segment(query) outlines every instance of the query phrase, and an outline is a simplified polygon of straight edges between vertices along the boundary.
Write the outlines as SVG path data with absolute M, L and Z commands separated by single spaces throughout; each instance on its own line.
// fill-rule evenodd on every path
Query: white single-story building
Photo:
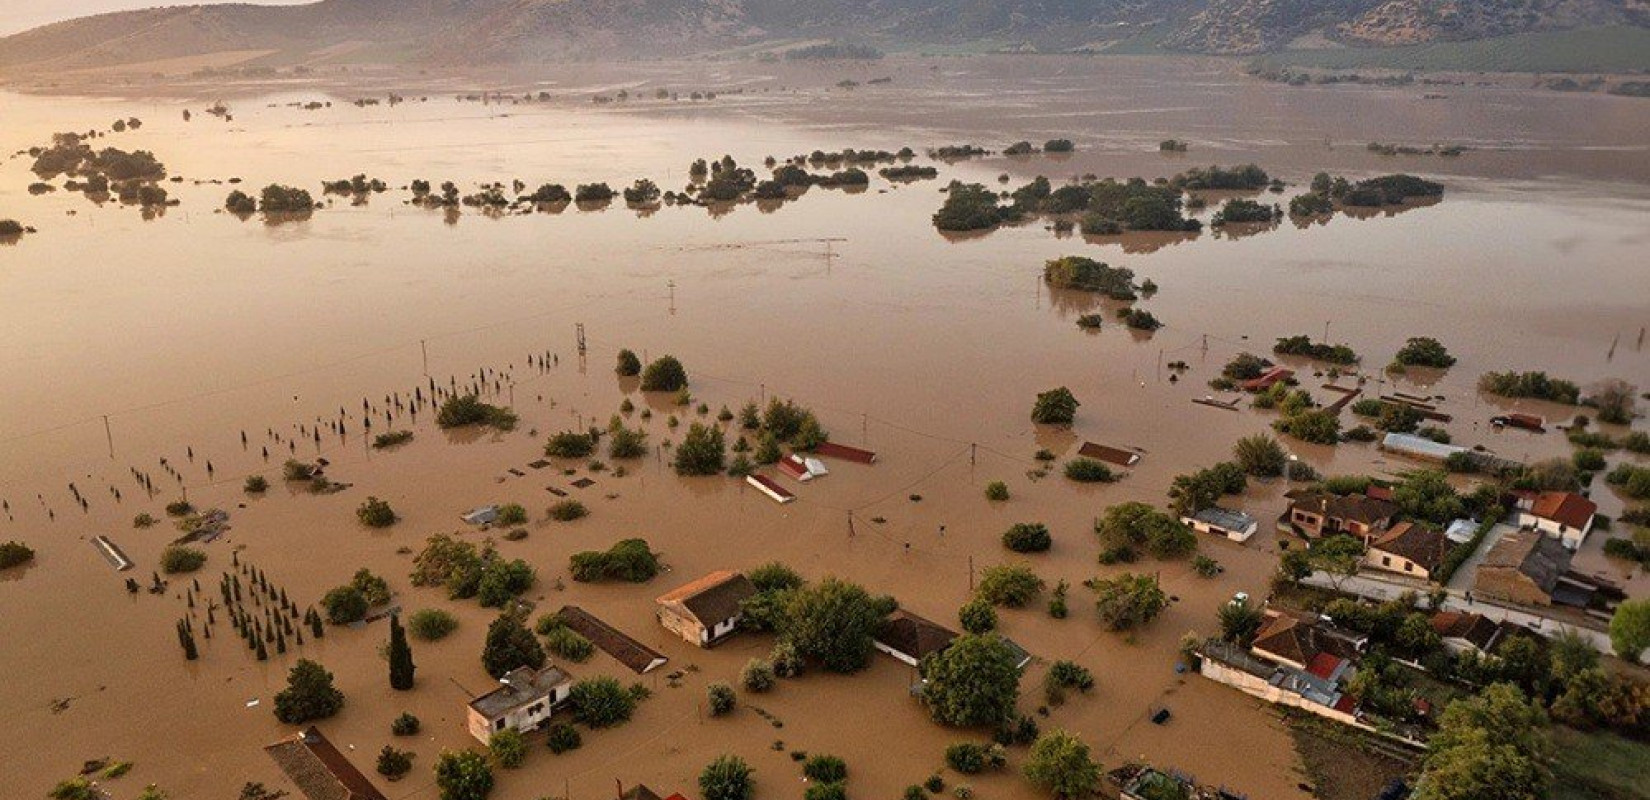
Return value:
M 1518 493 L 1518 507 L 1517 523 L 1520 527 L 1533 528 L 1547 535 L 1559 539 L 1572 552 L 1578 550 L 1589 534 L 1596 519 L 1597 505 L 1587 498 L 1572 492 L 1545 491 L 1537 493 L 1532 492 Z
M 1237 542 L 1245 542 L 1254 535 L 1258 528 L 1258 524 L 1256 520 L 1244 512 L 1217 507 L 1211 507 L 1199 511 L 1191 515 L 1181 517 L 1181 522 L 1199 532 L 1220 535 Z

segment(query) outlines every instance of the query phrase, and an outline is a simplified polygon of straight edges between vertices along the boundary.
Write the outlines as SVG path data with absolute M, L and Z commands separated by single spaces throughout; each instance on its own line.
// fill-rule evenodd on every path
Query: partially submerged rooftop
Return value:
M 308 800 L 386 800 L 385 796 L 313 725 L 302 731 L 265 747 L 265 751 L 282 771 Z
M 500 687 L 469 702 L 469 707 L 488 719 L 496 719 L 519 707 L 539 700 L 551 693 L 554 688 L 572 680 L 565 672 L 553 666 L 548 666 L 541 670 L 535 671 L 527 667 L 520 667 L 511 671 L 499 680 Z

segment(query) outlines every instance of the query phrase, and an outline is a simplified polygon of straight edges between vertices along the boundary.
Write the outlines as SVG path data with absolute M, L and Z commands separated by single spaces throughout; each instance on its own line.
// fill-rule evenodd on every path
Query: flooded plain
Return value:
M 692 793 L 699 768 L 721 751 L 750 759 L 764 798 L 801 794 L 791 749 L 844 756 L 853 795 L 887 797 L 941 769 L 945 745 L 982 734 L 938 728 L 906 693 L 909 670 L 883 657 L 857 676 L 806 675 L 714 721 L 702 713 L 705 682 L 729 681 L 772 641 L 750 634 L 703 652 L 672 639 L 653 621 L 653 597 L 708 571 L 785 560 L 811 577 L 848 576 L 945 625 L 968 595 L 971 570 L 1008 559 L 997 538 L 1014 521 L 1047 522 L 1055 549 L 1028 559 L 1045 579 L 1071 581 L 1073 617 L 1054 621 L 1037 608 L 1003 613 L 1003 630 L 1039 658 L 1023 683 L 1022 710 L 1036 709 L 1046 663 L 1069 657 L 1094 670 L 1099 686 L 1037 719 L 1081 734 L 1108 768 L 1139 758 L 1262 798 L 1306 797 L 1288 734 L 1272 711 L 1246 696 L 1174 670 L 1180 637 L 1215 630 L 1215 607 L 1238 590 L 1264 594 L 1276 559 L 1269 530 L 1242 546 L 1204 541 L 1227 572 L 1201 579 L 1183 562 L 1144 563 L 1179 601 L 1133 638 L 1102 631 L 1082 580 L 1122 569 L 1096 566 L 1092 519 L 1124 499 L 1161 503 L 1172 476 L 1225 459 L 1237 437 L 1268 429 L 1271 413 L 1193 405 L 1228 358 L 1299 333 L 1352 345 L 1377 386 L 1442 396 L 1454 441 L 1526 461 L 1570 452 L 1562 436 L 1493 431 L 1488 417 L 1514 405 L 1562 418 L 1565 410 L 1480 397 L 1473 386 L 1485 370 L 1541 370 L 1585 384 L 1611 376 L 1650 386 L 1642 329 L 1650 323 L 1650 103 L 1626 97 L 1553 95 L 1506 85 L 1287 88 L 1248 80 L 1226 61 L 903 58 L 853 67 L 675 65 L 569 69 L 547 77 L 364 75 L 219 89 L 99 85 L 81 95 L 0 93 L 0 151 L 11 153 L 134 115 L 144 126 L 94 143 L 152 150 L 182 182 L 164 184 L 180 204 L 154 216 L 61 190 L 31 197 L 27 155 L 0 162 L 0 215 L 39 228 L 0 251 L 0 535 L 36 548 L 34 565 L 0 575 L 0 747 L 0 780 L 33 796 L 100 756 L 137 762 L 116 797 L 154 781 L 178 797 L 231 797 L 246 780 L 287 786 L 260 747 L 289 732 L 268 711 L 296 656 L 324 662 L 349 701 L 323 728 L 367 772 L 401 710 L 425 720 L 413 771 L 389 796 L 435 797 L 428 769 L 441 749 L 473 745 L 462 724 L 465 701 L 490 683 L 477 658 L 490 612 L 407 583 L 412 551 L 479 503 L 520 502 L 536 514 L 527 539 L 497 545 L 537 567 L 540 610 L 580 604 L 690 669 L 676 689 L 655 672 L 636 720 L 559 757 L 537 744 L 522 770 L 501 772 L 497 798 L 604 797 L 617 781 Z M 1061 237 L 1040 221 L 970 236 L 941 236 L 930 223 L 946 182 L 1172 175 L 1192 166 L 1254 162 L 1290 184 L 1280 203 L 1322 169 L 1351 177 L 1407 171 L 1445 183 L 1439 204 L 1232 235 Z M 110 535 L 148 576 L 173 530 L 131 526 L 184 494 L 197 506 L 230 510 L 232 531 L 210 546 L 200 582 L 216 581 L 233 548 L 308 606 L 363 565 L 388 578 L 402 608 L 447 607 L 462 623 L 446 641 L 414 644 L 418 689 L 391 692 L 379 653 L 385 623 L 340 630 L 262 663 L 231 639 L 203 643 L 200 661 L 183 661 L 171 625 L 187 612 L 180 593 L 131 595 L 88 542 Z M 628 475 L 530 468 L 549 432 L 603 423 L 627 396 L 654 412 L 644 426 L 654 444 L 681 438 L 665 419 L 699 415 L 621 384 L 611 369 L 618 348 L 680 357 L 709 411 L 779 395 L 816 409 L 835 440 L 879 451 L 875 466 L 839 465 L 781 508 L 732 478 L 676 478 L 663 454 L 627 466 Z M 1069 137 L 1077 153 L 939 163 L 939 180 L 809 192 L 779 206 L 569 208 L 520 216 L 406 206 L 410 180 L 627 185 L 639 177 L 679 190 L 692 160 L 730 154 L 743 165 L 819 150 L 1007 143 Z M 394 421 L 417 438 L 390 452 L 370 449 L 360 410 L 394 392 L 469 382 L 481 368 L 500 373 L 487 398 L 521 413 L 513 434 L 442 433 L 427 413 Z M 1160 291 L 1139 303 L 1166 323 L 1153 335 L 1074 323 L 1106 305 L 1042 285 L 1045 259 L 1084 254 L 1153 279 Z M 362 172 L 392 187 L 360 204 L 336 197 L 304 220 L 241 219 L 219 210 L 234 178 L 249 190 L 274 182 L 309 188 Z M 671 570 L 646 586 L 572 584 L 566 555 L 633 535 L 661 550 Z M 1039 447 L 1069 456 L 1083 439 L 1142 450 L 1143 462 L 1120 482 L 1096 488 L 1032 476 Z M 1289 445 L 1320 472 L 1393 474 L 1413 466 L 1363 445 Z M 1438 337 L 1460 360 L 1444 374 L 1395 379 L 1379 371 L 1408 336 Z M 321 497 L 274 481 L 289 454 L 326 457 L 345 491 Z M 1035 393 L 1063 384 L 1083 402 L 1071 433 L 1035 429 L 1026 414 Z M 1367 141 L 1468 146 L 1461 158 L 1374 156 Z M 368 494 L 389 500 L 403 520 L 383 532 L 361 528 L 352 512 Z M 659 88 L 718 90 L 716 100 L 589 102 L 623 88 L 639 99 Z M 969 780 L 982 798 L 1031 798 L 1033 789 L 1010 773 Z M 593 513 L 572 524 L 545 520 L 551 486 L 584 500 Z M 1283 510 L 1280 485 L 1255 483 L 1241 504 L 1263 521 Z M 480 103 L 455 94 L 551 90 L 547 103 Z M 1579 565 L 1628 579 L 1592 538 Z M 634 677 L 601 654 L 569 672 Z M 267 496 L 249 499 L 239 487 L 254 472 L 277 483 Z M 409 102 L 357 108 L 350 100 L 391 91 Z M 1014 497 L 989 504 L 982 489 L 1003 479 Z M 344 415 L 346 434 L 300 435 Z M 133 481 L 132 468 L 157 476 L 152 498 Z M 1187 155 L 1156 152 L 1169 137 L 1190 141 Z M 1612 516 L 1623 504 L 1603 486 L 1594 495 Z M 1146 719 L 1159 706 L 1175 714 L 1164 727 Z M 201 113 L 222 99 L 231 122 Z

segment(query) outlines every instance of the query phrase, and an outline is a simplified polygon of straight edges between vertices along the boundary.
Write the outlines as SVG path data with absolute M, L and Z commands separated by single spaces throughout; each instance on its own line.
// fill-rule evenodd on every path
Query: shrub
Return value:
M 1008 500 L 1010 496 L 1010 491 L 1006 484 L 1001 481 L 993 481 L 986 486 L 985 495 L 988 500 L 995 502 L 1002 502 Z
M 392 781 L 398 780 L 409 772 L 412 766 L 412 753 L 386 745 L 379 754 L 376 765 L 377 772 Z
M 802 769 L 804 776 L 813 781 L 823 783 L 832 783 L 847 780 L 848 773 L 845 761 L 839 757 L 831 755 L 816 755 L 810 757 L 804 764 Z
M 1052 540 L 1047 527 L 1041 523 L 1017 523 L 1008 529 L 1002 536 L 1002 542 L 1005 547 L 1015 552 L 1021 553 L 1044 552 L 1050 549 Z
M 640 388 L 645 391 L 678 392 L 688 385 L 687 373 L 679 360 L 667 354 L 649 364 L 642 373 Z
M 1195 573 L 1202 577 L 1211 578 L 1218 576 L 1221 571 L 1221 567 L 1218 561 L 1206 555 L 1201 554 L 1193 558 L 1192 567 Z
M 1033 422 L 1041 424 L 1070 426 L 1073 422 L 1076 411 L 1080 404 L 1066 386 L 1039 393 L 1036 399 L 1031 415 Z
M 260 494 L 267 491 L 269 485 L 267 479 L 260 475 L 253 475 L 246 478 L 243 487 L 245 492 L 252 494 Z
M 735 693 L 731 686 L 723 683 L 712 683 L 707 686 L 707 706 L 711 716 L 720 716 L 730 713 L 735 709 L 737 702 Z
M 1102 622 L 1113 630 L 1127 630 L 1144 624 L 1157 616 L 1169 603 L 1154 576 L 1125 573 L 1115 578 L 1093 582 L 1092 586 L 1097 594 L 1096 606 Z
M 579 633 L 565 626 L 552 628 L 545 636 L 545 642 L 549 651 L 565 659 L 578 663 L 582 663 L 590 658 L 595 652 L 595 647 L 592 642 Z
M 582 744 L 582 738 L 578 731 L 573 726 L 566 723 L 555 723 L 550 728 L 547 734 L 547 745 L 551 752 L 558 755 L 579 748 Z
M 512 430 L 517 422 L 517 416 L 513 411 L 481 402 L 476 395 L 452 396 L 444 401 L 438 410 L 436 420 L 439 427 L 446 429 L 476 425 L 486 425 L 501 430 Z
M 450 634 L 458 625 L 457 618 L 445 610 L 435 609 L 422 609 L 410 615 L 408 621 L 408 630 L 416 638 L 427 641 L 439 640 Z
M 1006 756 L 998 745 L 989 746 L 971 742 L 964 742 L 951 745 L 946 748 L 944 757 L 948 766 L 960 773 L 970 775 L 979 773 L 987 769 L 999 769 L 1006 765 Z
M 140 513 L 134 517 L 133 522 L 134 528 L 145 529 L 154 526 L 159 521 L 149 513 Z
M 315 465 L 289 458 L 283 465 L 282 475 L 284 480 L 291 481 L 307 481 L 313 478 L 317 470 Z
M 545 447 L 545 454 L 550 457 L 569 458 L 585 458 L 595 451 L 595 442 L 588 434 L 571 432 L 557 433 L 551 437 Z
M 0 569 L 6 569 L 22 565 L 32 561 L 35 552 L 23 543 L 13 540 L 0 543 Z
M 1395 356 L 1394 363 L 1405 367 L 1412 366 L 1439 368 L 1447 368 L 1454 365 L 1456 360 L 1438 340 L 1428 337 L 1411 337 Z
M 1067 462 L 1064 468 L 1064 473 L 1067 478 L 1074 481 L 1085 483 L 1110 482 L 1115 480 L 1115 476 L 1105 463 L 1091 458 L 1079 457 Z
M 725 446 L 723 433 L 719 428 L 695 422 L 692 425 L 675 452 L 674 467 L 678 475 L 691 476 L 717 475 L 725 468 Z
M 647 435 L 644 431 L 632 429 L 620 425 L 613 428 L 609 435 L 609 456 L 614 459 L 630 459 L 642 457 L 647 453 Z
M 364 525 L 374 528 L 388 527 L 396 522 L 398 518 L 388 502 L 370 495 L 358 508 L 356 513 L 359 521 Z
M 782 640 L 777 642 L 770 652 L 769 659 L 772 664 L 775 675 L 781 678 L 793 678 L 799 676 L 805 671 L 806 663 L 796 646 L 788 641 Z
M 724 755 L 718 757 L 705 767 L 697 780 L 703 800 L 750 800 L 753 794 L 752 770 L 744 760 L 736 756 Z
M 635 377 L 641 373 L 642 365 L 637 355 L 629 349 L 621 349 L 617 355 L 616 373 L 622 377 Z
M 1071 661 L 1065 660 L 1059 660 L 1052 664 L 1047 675 L 1046 680 L 1050 683 L 1063 688 L 1075 689 L 1085 692 L 1092 688 L 1095 683 L 1092 673 L 1086 668 Z
M 520 731 L 514 728 L 507 727 L 493 733 L 488 742 L 489 753 L 499 766 L 511 769 L 519 767 L 524 763 L 527 751 L 525 741 Z
M 588 516 L 588 509 L 578 500 L 568 499 L 552 505 L 549 510 L 549 516 L 556 521 L 569 522 Z
M 978 588 L 978 596 L 994 605 L 1018 608 L 1028 604 L 1044 587 L 1044 581 L 1028 568 L 1022 565 L 1010 565 L 1006 564 L 989 567 L 983 571 Z
M 660 567 L 657 555 L 651 551 L 646 541 L 642 539 L 623 539 L 606 551 L 585 551 L 573 554 L 570 559 L 570 571 L 575 581 L 588 582 L 606 579 L 619 580 L 638 583 L 650 580 L 658 573 Z
M 385 432 L 374 437 L 373 444 L 374 449 L 384 449 L 397 446 L 411 441 L 414 437 L 414 432 L 409 430 Z
M 501 526 L 520 525 L 525 524 L 528 520 L 528 513 L 522 505 L 514 503 L 503 504 L 498 509 L 496 523 Z
M 753 658 L 746 663 L 740 674 L 740 684 L 747 691 L 755 693 L 763 693 L 768 691 L 776 684 L 776 672 L 773 664 L 765 660 Z
M 197 570 L 207 561 L 207 553 L 201 549 L 180 545 L 170 545 L 163 550 L 160 559 L 160 564 L 163 572 L 170 574 L 189 573 Z
M 1606 467 L 1605 455 L 1600 450 L 1589 448 L 1583 448 L 1576 451 L 1573 455 L 1574 464 L 1578 470 L 1598 472 Z
M 994 607 L 987 601 L 982 598 L 977 597 L 960 607 L 958 614 L 961 627 L 968 633 L 978 635 L 987 633 L 996 629 L 998 625 L 998 617 Z
M 600 728 L 614 726 L 629 721 L 638 700 L 616 680 L 608 677 L 598 677 L 579 681 L 571 687 L 568 698 L 576 720 L 592 728 Z
M 168 503 L 165 507 L 165 511 L 169 516 L 180 517 L 188 515 L 194 511 L 194 507 L 188 502 L 183 500 L 179 500 Z
M 1272 437 L 1263 433 L 1242 438 L 1234 445 L 1233 456 L 1236 462 L 1246 473 L 1259 477 L 1270 477 L 1282 474 L 1287 463 L 1287 455 L 1281 445 Z
M 408 712 L 403 712 L 393 720 L 390 727 L 392 735 L 401 737 L 417 735 L 421 729 L 421 722 L 419 718 Z
M 1274 428 L 1280 432 L 1310 443 L 1319 444 L 1335 444 L 1339 437 L 1339 418 L 1333 413 L 1326 410 L 1319 409 L 1306 411 L 1285 417 L 1274 423 Z
M 366 597 L 359 589 L 351 585 L 345 585 L 334 588 L 324 595 L 321 602 L 329 622 L 338 625 L 356 622 L 364 618 L 369 607 Z

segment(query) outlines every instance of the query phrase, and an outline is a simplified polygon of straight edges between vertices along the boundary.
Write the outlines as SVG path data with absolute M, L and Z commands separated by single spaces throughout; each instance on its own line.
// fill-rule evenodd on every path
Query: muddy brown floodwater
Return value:
M 761 797 L 799 795 L 798 767 L 773 745 L 846 757 L 855 796 L 888 797 L 942 768 L 942 748 L 980 733 L 939 729 L 905 693 L 910 671 L 883 657 L 857 676 L 806 675 L 716 721 L 700 712 L 706 682 L 729 680 L 772 641 L 748 634 L 706 653 L 673 640 L 654 622 L 652 597 L 709 570 L 786 560 L 811 577 L 848 576 L 946 625 L 969 593 L 970 570 L 1009 560 L 997 537 L 1013 521 L 1045 521 L 1056 534 L 1052 552 L 1026 558 L 1045 579 L 1071 581 L 1073 617 L 1057 622 L 1036 608 L 1004 613 L 1004 631 L 1035 655 L 1020 705 L 1036 709 L 1047 663 L 1069 657 L 1093 669 L 1099 684 L 1038 721 L 1079 733 L 1108 767 L 1140 758 L 1263 798 L 1301 798 L 1299 762 L 1275 714 L 1247 696 L 1174 671 L 1179 638 L 1215 629 L 1214 609 L 1236 590 L 1264 595 L 1276 554 L 1269 530 L 1243 546 L 1204 541 L 1226 573 L 1203 580 L 1183 562 L 1144 563 L 1179 600 L 1135 637 L 1103 632 L 1081 581 L 1122 570 L 1096 566 L 1092 521 L 1106 506 L 1131 499 L 1160 503 L 1172 475 L 1224 459 L 1237 437 L 1268 428 L 1270 413 L 1193 405 L 1229 357 L 1298 333 L 1352 344 L 1378 387 L 1441 395 L 1455 441 L 1525 460 L 1568 453 L 1562 436 L 1492 431 L 1487 419 L 1505 407 L 1565 410 L 1479 397 L 1473 383 L 1487 369 L 1540 369 L 1585 383 L 1612 376 L 1650 386 L 1650 361 L 1638 333 L 1650 320 L 1649 102 L 1626 98 L 1535 93 L 1512 86 L 1286 88 L 1247 80 L 1227 61 L 908 59 L 855 67 L 688 65 L 569 69 L 553 77 L 356 75 L 341 83 L 135 88 L 99 83 L 80 96 L 0 93 L 0 147 L 7 153 L 133 115 L 146 124 L 98 143 L 152 149 L 184 183 L 166 185 L 182 203 L 157 218 L 62 191 L 33 198 L 26 156 L 0 162 L 0 211 L 40 230 L 0 249 L 0 496 L 9 504 L 0 532 L 39 551 L 33 565 L 0 575 L 0 782 L 31 798 L 98 756 L 137 762 L 111 789 L 123 798 L 152 781 L 185 798 L 231 798 L 245 780 L 288 786 L 260 747 L 290 731 L 271 717 L 272 696 L 299 655 L 325 663 L 349 701 L 323 728 L 367 772 L 401 710 L 424 719 L 413 772 L 389 796 L 435 797 L 428 767 L 442 749 L 473 745 L 462 724 L 465 700 L 491 684 L 477 659 L 489 612 L 409 585 L 410 551 L 481 502 L 520 502 L 535 512 L 528 539 L 497 545 L 537 567 L 540 609 L 580 604 L 670 656 L 634 721 L 558 758 L 537 741 L 524 768 L 501 773 L 496 798 L 607 797 L 616 780 L 693 793 L 698 770 L 719 752 L 738 752 L 755 765 Z M 1314 173 L 1416 172 L 1447 184 L 1440 204 L 1242 236 L 1058 238 L 1040 222 L 971 237 L 941 237 L 929 224 L 944 181 L 1083 174 L 1164 177 L 1193 165 L 1255 161 L 1298 188 Z M 876 466 L 839 465 L 783 508 L 729 478 L 679 479 L 654 455 L 578 490 L 557 469 L 531 470 L 546 433 L 605 421 L 628 394 L 611 369 L 617 348 L 680 356 L 710 412 L 768 395 L 814 407 L 836 440 L 879 450 Z M 233 526 L 199 575 L 208 594 L 235 549 L 306 606 L 364 565 L 389 578 L 402 608 L 447 607 L 463 622 L 446 641 L 414 644 L 418 688 L 391 692 L 379 652 L 385 624 L 338 630 L 261 664 L 223 633 L 185 663 L 171 627 L 186 611 L 180 593 L 130 595 L 88 542 L 107 534 L 129 553 L 144 583 L 172 529 L 131 527 L 186 491 L 195 506 L 228 508 Z M 610 208 L 492 217 L 465 208 L 456 218 L 402 204 L 409 180 L 626 185 L 639 176 L 679 189 L 691 159 L 731 154 L 743 163 L 818 149 L 928 147 L 971 140 L 988 146 L 1071 137 L 1076 155 L 940 164 L 941 179 L 847 193 L 817 188 L 776 209 Z M 421 413 L 413 443 L 386 453 L 366 446 L 360 404 L 436 380 L 464 382 L 482 367 L 507 375 L 488 396 L 521 412 L 514 434 L 443 434 Z M 1153 335 L 1078 330 L 1075 318 L 1102 306 L 1040 284 L 1044 259 L 1086 254 L 1152 277 L 1161 291 L 1141 303 L 1168 325 Z M 276 226 L 219 213 L 229 178 L 306 186 L 359 173 L 387 180 L 392 191 Z M 663 552 L 671 570 L 646 586 L 571 584 L 566 555 L 641 535 Z M 1119 483 L 1093 488 L 1029 476 L 1040 446 L 1069 456 L 1083 439 L 1142 449 L 1144 461 Z M 278 485 L 263 498 L 242 495 L 245 475 L 276 475 L 299 426 L 334 420 L 344 410 L 348 434 L 296 438 L 299 457 L 325 456 L 347 491 L 320 497 Z M 1439 337 L 1461 360 L 1444 374 L 1394 381 L 1375 371 L 1411 335 Z M 1364 445 L 1290 446 L 1321 472 L 1394 474 L 1411 466 Z M 1034 393 L 1068 385 L 1083 403 L 1073 433 L 1036 431 L 1026 417 Z M 588 103 L 588 93 L 665 87 L 720 89 L 712 102 Z M 452 96 L 479 88 L 553 88 L 556 103 L 484 106 Z M 1470 146 L 1461 158 L 1371 156 L 1367 141 Z M 359 527 L 352 510 L 369 494 L 389 500 L 403 520 L 382 532 Z M 573 493 L 593 514 L 573 524 L 547 522 L 548 486 Z M 967 780 L 983 798 L 1032 798 L 1025 781 L 1009 773 Z M 1257 483 L 1239 503 L 1264 521 L 1282 511 L 1281 486 Z M 668 400 L 649 397 L 651 442 L 680 439 Z M 358 109 L 347 100 L 390 88 L 429 101 Z M 1627 579 L 1592 537 L 1580 565 Z M 632 675 L 601 654 L 573 674 Z M 993 479 L 1009 483 L 1012 500 L 988 504 L 981 491 Z M 881 74 L 895 81 L 842 92 L 834 83 Z M 199 113 L 220 96 L 233 108 L 233 123 Z M 1189 139 L 1187 156 L 1158 155 L 1157 140 Z M 153 498 L 134 483 L 133 467 L 156 477 Z M 1163 365 L 1180 359 L 1192 369 L 1176 384 Z M 1159 705 L 1174 712 L 1166 726 L 1146 720 Z M 575 353 L 576 325 L 588 335 L 588 357 Z M 678 689 L 661 674 L 691 667 Z M 318 112 L 286 104 L 331 98 Z M 1607 514 L 1622 500 L 1600 488 Z

